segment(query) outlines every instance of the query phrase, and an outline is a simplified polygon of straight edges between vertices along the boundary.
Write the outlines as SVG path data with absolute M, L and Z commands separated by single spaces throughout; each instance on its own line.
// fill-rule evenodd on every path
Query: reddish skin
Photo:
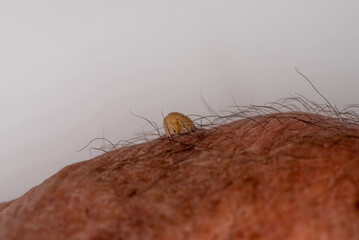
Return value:
M 359 127 L 331 118 L 313 114 L 291 113 L 255 117 L 255 121 L 246 119 L 208 130 L 198 130 L 193 133 L 153 141 L 116 150 L 90 160 L 68 166 L 18 199 L 0 205 L 0 239 L 42 240 L 63 239 L 124 240 L 141 239 L 274 239 L 316 239 L 359 239 Z

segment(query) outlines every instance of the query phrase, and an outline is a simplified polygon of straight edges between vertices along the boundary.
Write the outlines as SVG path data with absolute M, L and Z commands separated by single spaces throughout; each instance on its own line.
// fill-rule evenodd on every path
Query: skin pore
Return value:
M 68 166 L 18 199 L 11 202 L 0 204 L 0 239 L 127 239 L 186 239 L 190 240 L 211 239 L 225 240 L 230 239 L 310 239 L 359 239 L 359 117 L 351 111 L 340 112 L 327 105 L 323 106 L 311 103 L 302 98 L 296 98 L 296 106 L 289 103 L 289 99 L 267 106 L 235 107 L 234 111 L 223 116 L 193 118 L 197 128 L 194 132 L 169 136 L 161 136 L 143 143 L 118 148 L 93 159 Z M 296 110 L 299 105 L 304 106 L 306 112 Z

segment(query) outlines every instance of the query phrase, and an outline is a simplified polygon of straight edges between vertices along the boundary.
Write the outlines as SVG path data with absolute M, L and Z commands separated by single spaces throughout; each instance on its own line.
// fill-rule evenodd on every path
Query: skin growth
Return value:
M 168 136 L 185 133 L 194 132 L 196 129 L 195 125 L 189 117 L 181 113 L 177 112 L 171 112 L 164 118 L 163 125 L 165 131 Z

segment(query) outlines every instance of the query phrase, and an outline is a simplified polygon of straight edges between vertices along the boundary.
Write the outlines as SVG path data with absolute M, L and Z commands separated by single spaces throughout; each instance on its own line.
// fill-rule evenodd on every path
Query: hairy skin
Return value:
M 329 239 L 359 239 L 359 126 L 338 119 L 309 113 L 292 112 L 258 116 L 237 121 L 211 129 L 199 129 L 193 133 L 158 139 L 109 152 L 91 160 L 68 166 L 18 199 L 0 205 L 0 239 L 42 240 L 65 239 L 121 240 L 144 239 L 198 240 L 203 239 L 274 239 L 312 240 Z

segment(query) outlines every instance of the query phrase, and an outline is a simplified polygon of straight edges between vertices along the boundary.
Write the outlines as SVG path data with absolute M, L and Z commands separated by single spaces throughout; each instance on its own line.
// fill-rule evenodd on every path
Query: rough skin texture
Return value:
M 314 240 L 327 239 L 359 239 L 359 127 L 333 118 L 311 114 L 294 112 L 266 115 L 238 121 L 211 129 L 198 129 L 192 133 L 167 138 L 163 137 L 152 141 L 115 150 L 93 159 L 68 166 L 19 198 L 10 202 L 0 204 L 0 240 L 45 240 L 59 239 L 74 240 L 91 239 L 95 240 L 174 239 L 274 239 Z

